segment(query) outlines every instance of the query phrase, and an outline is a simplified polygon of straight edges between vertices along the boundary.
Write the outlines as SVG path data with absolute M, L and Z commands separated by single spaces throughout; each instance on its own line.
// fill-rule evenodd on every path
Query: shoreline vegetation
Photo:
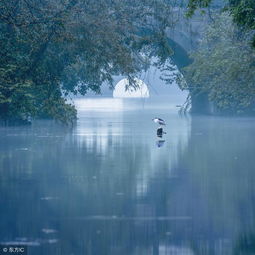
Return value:
M 206 27 L 201 41 L 197 49 L 190 54 L 190 58 L 193 60 L 191 64 L 183 69 L 184 76 L 186 81 L 186 88 L 190 92 L 192 104 L 192 112 L 216 114 L 243 115 L 254 115 L 255 111 L 255 49 L 251 47 L 252 32 L 248 31 L 241 31 L 233 21 L 232 17 L 227 11 L 221 14 L 214 16 L 214 21 Z
M 54 119 L 65 124 L 74 123 L 77 117 L 77 111 L 73 105 L 68 103 L 66 98 L 71 95 L 85 95 L 89 90 L 99 94 L 102 83 L 108 83 L 110 88 L 113 88 L 113 76 L 120 75 L 127 77 L 135 88 L 134 77 L 150 67 L 152 59 L 158 58 L 157 67 L 164 68 L 170 62 L 174 52 L 169 43 L 169 39 L 166 32 L 168 27 L 173 28 L 177 22 L 175 12 L 176 8 L 186 9 L 186 15 L 190 17 L 196 12 L 209 15 L 211 22 L 206 28 L 199 45 L 190 55 L 192 61 L 174 78 L 178 83 L 181 90 L 188 90 L 190 94 L 191 112 L 238 115 L 255 113 L 255 2 L 251 0 L 230 0 L 226 6 L 214 7 L 211 0 L 189 0 L 187 5 L 173 3 L 161 0 L 143 0 L 134 2 L 113 0 L 67 0 L 63 1 L 53 0 L 48 1 L 30 0 L 2 0 L 0 6 L 0 122 L 8 124 L 29 124 L 34 119 Z M 168 71 L 171 77 L 171 67 Z

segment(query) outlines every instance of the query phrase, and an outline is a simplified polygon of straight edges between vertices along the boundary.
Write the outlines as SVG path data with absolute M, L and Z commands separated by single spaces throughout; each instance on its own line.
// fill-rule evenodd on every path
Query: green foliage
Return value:
M 233 14 L 234 21 L 241 25 L 245 26 L 252 29 L 255 29 L 255 19 L 254 21 L 255 13 L 255 1 L 251 0 L 229 0 L 230 8 L 232 16 Z
M 193 62 L 191 65 L 184 69 L 184 74 L 187 81 L 189 91 L 194 95 L 202 93 L 208 94 L 209 98 L 216 106 L 219 110 L 235 113 L 240 113 L 248 111 L 255 112 L 255 66 L 254 62 L 255 54 L 249 44 L 249 34 L 240 32 L 233 23 L 231 18 L 226 12 L 215 19 L 215 22 L 210 25 L 206 31 L 203 39 L 198 50 L 191 55 Z
M 228 0 L 226 6 L 222 9 L 229 12 L 230 12 L 233 18 L 234 22 L 241 26 L 243 28 L 247 30 L 251 30 L 254 31 L 255 29 L 255 1 L 253 0 Z M 188 5 L 187 17 L 191 17 L 197 9 L 202 8 L 206 8 L 210 6 L 213 2 L 212 0 L 189 0 Z M 254 35 L 252 42 L 253 47 L 255 47 L 255 37 Z
M 63 97 L 69 94 L 80 94 L 84 95 L 90 90 L 100 93 L 100 87 L 103 82 L 107 82 L 111 85 L 113 75 L 124 75 L 131 78 L 136 74 L 147 67 L 146 63 L 151 56 L 158 56 L 160 62 L 164 62 L 172 52 L 167 42 L 165 32 L 166 28 L 172 25 L 172 9 L 167 3 L 161 0 L 124 1 L 114 0 L 67 0 L 63 1 L 55 0 L 48 1 L 32 0 L 1 0 L 0 5 L 0 68 L 1 72 L 0 85 L 0 118 L 18 118 L 32 116 L 42 116 L 54 118 L 62 121 L 68 118 L 74 119 L 75 111 L 68 105 Z
M 34 105 L 33 86 L 31 81 L 25 79 L 22 83 L 17 79 L 15 79 L 17 68 L 16 66 L 7 65 L 5 68 L 0 68 L 0 112 L 3 119 L 10 119 L 14 120 L 18 119 L 25 120 L 33 114 L 35 110 Z
M 205 8 L 209 7 L 212 1 L 213 0 L 189 0 L 188 4 L 187 8 L 188 6 L 188 10 L 186 14 L 189 17 L 193 16 L 195 12 L 198 8 Z
M 229 9 L 233 17 L 233 19 L 236 23 L 240 25 L 247 30 L 255 30 L 255 1 L 253 0 L 229 0 L 230 4 L 230 8 Z M 254 48 L 255 46 L 255 36 L 254 34 L 252 44 Z
M 58 97 L 56 98 L 52 98 L 45 100 L 41 110 L 40 113 L 39 117 L 44 118 L 46 118 L 50 116 L 54 116 L 54 118 L 60 121 L 65 124 L 72 123 L 76 120 L 76 116 L 77 112 L 75 108 L 72 104 L 68 104 L 64 98 Z

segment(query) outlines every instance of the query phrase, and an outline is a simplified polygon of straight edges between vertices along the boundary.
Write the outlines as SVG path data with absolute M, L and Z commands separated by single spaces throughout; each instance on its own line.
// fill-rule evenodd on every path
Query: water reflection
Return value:
M 77 127 L 71 130 L 49 122 L 40 122 L 30 127 L 0 128 L 0 202 L 1 206 L 0 229 L 0 243 L 20 243 L 29 245 L 29 254 L 89 254 L 93 255 L 110 254 L 136 255 L 173 254 L 189 255 L 194 254 L 248 254 L 254 251 L 254 215 L 255 209 L 254 194 L 254 132 L 255 122 L 251 119 L 233 119 L 198 117 L 184 119 L 169 111 L 160 112 L 169 125 L 165 128 L 164 145 L 159 149 L 155 144 L 155 127 L 151 120 L 155 113 L 152 109 L 138 111 L 112 112 L 88 111 L 81 114 Z
M 165 140 L 162 140 L 160 139 L 156 141 L 156 146 L 159 148 L 164 146 Z
M 165 133 L 167 132 L 163 131 L 163 127 L 159 127 L 158 129 L 157 127 L 157 138 L 158 138 L 156 142 L 156 146 L 159 148 L 164 146 L 165 142 L 166 141 L 162 139 L 164 134 L 167 134 Z

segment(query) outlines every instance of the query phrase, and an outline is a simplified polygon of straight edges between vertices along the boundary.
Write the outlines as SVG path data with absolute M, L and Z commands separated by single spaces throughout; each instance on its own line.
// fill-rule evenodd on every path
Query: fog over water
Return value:
M 187 91 L 181 91 L 178 86 L 176 82 L 174 80 L 171 84 L 167 84 L 162 78 L 166 77 L 165 74 L 169 74 L 175 72 L 175 71 L 171 72 L 169 71 L 165 72 L 154 66 L 150 66 L 147 71 L 145 71 L 138 75 L 137 78 L 142 80 L 142 81 L 146 83 L 150 92 L 150 98 L 158 98 L 160 99 L 158 101 L 159 103 L 161 99 L 159 97 L 163 96 L 167 99 L 166 97 L 174 102 L 184 102 L 188 94 Z M 92 92 L 90 92 L 85 96 L 89 98 L 94 97 L 100 98 L 103 97 L 109 97 L 111 98 L 113 93 L 112 89 L 109 89 L 109 85 L 105 83 L 102 87 L 101 90 L 101 94 L 97 95 L 96 95 Z M 122 79 L 127 77 L 117 76 L 115 78 L 114 76 L 113 86 L 114 86 Z M 176 66 L 173 68 L 177 68 Z
M 95 255 L 108 254 L 138 255 L 159 254 L 206 254 L 229 255 L 242 251 L 248 251 L 254 239 L 254 217 L 255 209 L 253 205 L 255 172 L 254 171 L 254 157 L 255 145 L 254 136 L 255 120 L 248 118 L 233 118 L 197 116 L 179 117 L 176 107 L 152 107 L 158 105 L 147 101 L 138 107 L 131 106 L 123 109 L 123 101 L 109 98 L 78 100 L 78 121 L 76 126 L 72 128 L 62 126 L 50 121 L 37 121 L 30 127 L 0 127 L 0 148 L 0 201 L 1 207 L 0 228 L 0 244 L 28 244 L 29 254 L 78 254 L 91 254 Z M 160 138 L 156 134 L 157 125 L 151 119 L 156 116 L 163 118 L 167 124 L 164 128 L 167 134 Z M 112 110 L 106 108 L 111 104 Z M 98 107 L 86 108 L 93 105 Z M 246 242 L 247 238 L 252 241 Z
M 154 109 L 170 109 L 174 111 L 179 110 L 175 107 L 178 106 L 183 105 L 188 95 L 187 91 L 181 91 L 174 80 L 170 85 L 160 78 L 164 76 L 164 72 L 161 72 L 157 67 L 151 66 L 147 71 L 140 74 L 138 78 L 142 80 L 147 85 L 149 92 L 149 98 L 113 98 L 113 90 L 108 88 L 108 84 L 104 84 L 100 95 L 96 95 L 93 93 L 89 93 L 84 97 L 75 98 L 74 101 L 76 107 L 78 111 L 78 117 L 82 115 L 82 112 L 87 110 L 94 111 L 104 111 L 108 112 L 115 111 L 121 111 Z M 124 77 L 115 77 L 113 84 L 116 85 Z M 154 117 L 161 113 L 156 111 Z
M 73 100 L 78 112 L 77 124 L 72 127 L 63 126 L 52 121 L 37 120 L 30 126 L 8 127 L 0 127 L 0 202 L 1 206 L 0 229 L 0 244 L 5 245 L 27 245 L 29 255 L 63 255 L 67 254 L 110 255 L 163 255 L 167 254 L 180 255 L 216 255 L 248 254 L 255 247 L 254 218 L 255 211 L 254 202 L 255 160 L 254 156 L 255 146 L 254 134 L 255 122 L 254 118 L 230 118 L 224 117 L 179 115 L 177 106 L 183 104 L 187 95 L 179 90 L 176 84 L 170 86 L 162 83 L 157 74 L 151 88 L 147 79 L 150 92 L 150 98 L 112 98 L 112 91 L 106 91 L 100 97 L 91 95 Z M 167 132 L 161 136 L 157 134 L 158 125 L 151 120 L 159 116 L 167 122 L 162 131 Z

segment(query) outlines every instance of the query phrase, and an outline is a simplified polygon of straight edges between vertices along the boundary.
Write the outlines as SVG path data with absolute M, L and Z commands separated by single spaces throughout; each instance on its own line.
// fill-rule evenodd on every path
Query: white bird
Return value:
M 155 118 L 151 120 L 155 121 L 154 122 L 159 124 L 160 125 L 166 125 L 165 121 L 163 119 L 157 118 Z

